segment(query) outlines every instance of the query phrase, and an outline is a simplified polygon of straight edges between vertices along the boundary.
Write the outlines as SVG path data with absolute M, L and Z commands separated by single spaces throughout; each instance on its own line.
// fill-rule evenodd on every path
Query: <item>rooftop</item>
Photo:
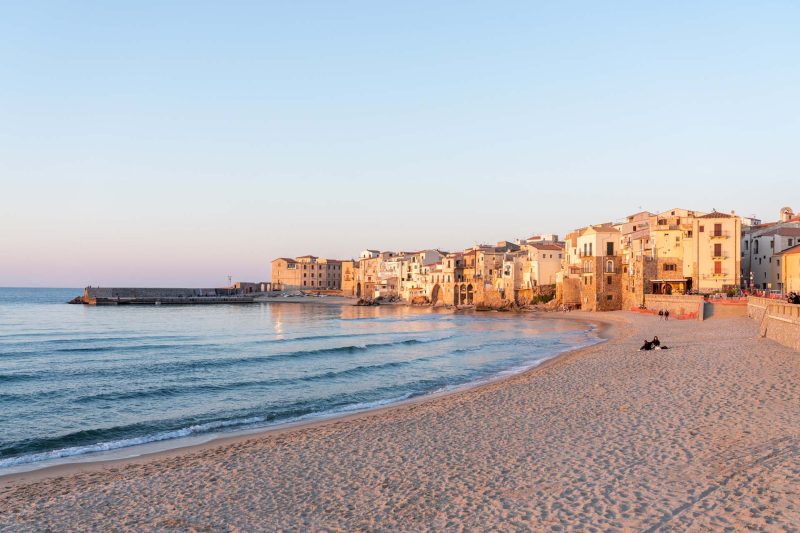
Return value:
M 711 211 L 713 212 L 703 215 L 695 217 L 699 219 L 722 218 L 736 218 L 736 216 L 729 214 L 715 211 Z

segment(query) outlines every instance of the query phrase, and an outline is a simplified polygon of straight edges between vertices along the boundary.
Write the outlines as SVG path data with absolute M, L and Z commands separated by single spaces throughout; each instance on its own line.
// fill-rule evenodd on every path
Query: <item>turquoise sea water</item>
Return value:
M 82 291 L 75 289 L 0 289 L 0 474 L 3 468 L 212 432 L 233 431 L 364 409 L 487 379 L 502 373 L 524 370 L 555 354 L 599 341 L 592 327 L 569 321 L 503 313 L 443 312 L 399 306 L 359 307 L 318 303 L 270 303 L 249 305 L 96 307 L 64 304 Z

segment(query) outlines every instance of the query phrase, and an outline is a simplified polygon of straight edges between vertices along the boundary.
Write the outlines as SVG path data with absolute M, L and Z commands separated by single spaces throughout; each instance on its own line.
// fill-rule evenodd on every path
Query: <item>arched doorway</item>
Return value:
M 362 290 L 361 285 L 359 282 L 356 286 L 356 297 L 361 297 Z
M 454 285 L 453 292 L 453 305 L 458 305 L 459 303 L 459 285 Z
M 468 305 L 472 305 L 473 303 L 473 287 L 471 284 L 467 286 L 466 291 L 466 300 Z
M 431 292 L 430 301 L 432 305 L 438 304 L 442 297 L 442 292 L 440 287 L 439 284 L 435 284 Z
M 671 284 L 670 283 L 666 283 L 663 287 L 663 294 L 667 295 L 671 295 L 673 291 L 673 288 Z

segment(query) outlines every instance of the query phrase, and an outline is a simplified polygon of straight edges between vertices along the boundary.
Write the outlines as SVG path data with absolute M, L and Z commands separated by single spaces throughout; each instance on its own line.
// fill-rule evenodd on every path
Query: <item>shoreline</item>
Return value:
M 757 323 L 745 317 L 726 317 L 708 321 L 663 321 L 634 313 L 616 312 L 598 316 L 573 313 L 570 318 L 602 323 L 608 341 L 561 354 L 528 371 L 470 389 L 298 426 L 217 440 L 212 443 L 125 460 L 37 471 L 0 482 L 0 530 L 186 530 L 421 531 L 509 529 L 543 531 L 590 530 L 790 530 L 800 522 L 800 410 L 800 361 L 795 351 L 759 336 Z M 658 352 L 638 352 L 642 338 L 656 334 L 672 349 Z
M 526 311 L 523 314 L 534 313 L 538 319 L 566 319 L 597 327 L 596 334 L 600 340 L 588 346 L 557 353 L 521 371 L 508 374 L 501 372 L 483 379 L 458 385 L 449 390 L 431 392 L 384 405 L 353 411 L 313 417 L 309 419 L 239 430 L 227 434 L 222 432 L 204 434 L 135 445 L 102 452 L 97 452 L 8 467 L 9 472 L 0 471 L 0 491 L 23 484 L 32 483 L 56 477 L 68 476 L 84 472 L 95 472 L 114 467 L 123 467 L 130 464 L 141 464 L 250 441 L 267 439 L 298 431 L 311 430 L 372 416 L 378 416 L 387 412 L 454 397 L 464 394 L 477 393 L 485 388 L 501 386 L 505 383 L 547 368 L 564 358 L 575 356 L 605 343 L 620 338 L 617 329 L 625 320 L 616 320 L 610 317 L 598 317 L 593 313 L 573 312 L 569 313 Z M 332 301 L 328 304 L 346 303 Z M 289 301 L 284 303 L 306 303 Z

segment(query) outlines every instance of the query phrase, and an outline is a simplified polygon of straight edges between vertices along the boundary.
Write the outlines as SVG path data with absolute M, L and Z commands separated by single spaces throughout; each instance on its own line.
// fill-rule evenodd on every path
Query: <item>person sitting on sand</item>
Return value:
M 652 342 L 645 339 L 642 347 L 640 347 L 639 351 L 648 351 L 653 349 L 654 347 Z
M 658 340 L 658 336 L 654 336 L 653 341 L 650 343 L 654 346 L 652 347 L 659 347 L 660 345 L 661 344 L 659 338 Z

